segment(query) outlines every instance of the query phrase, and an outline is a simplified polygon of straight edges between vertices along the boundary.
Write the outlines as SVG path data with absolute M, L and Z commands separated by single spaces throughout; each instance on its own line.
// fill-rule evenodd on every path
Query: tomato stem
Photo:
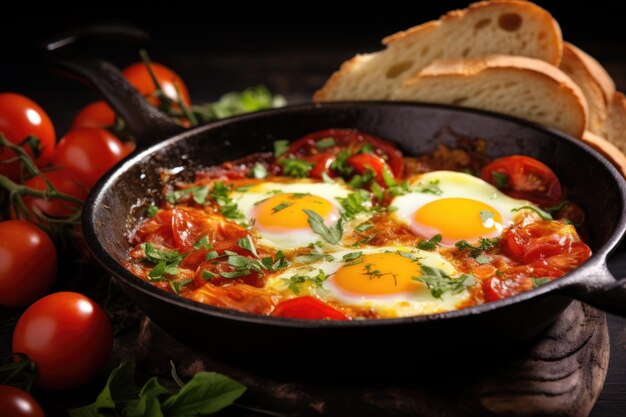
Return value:
M 22 387 L 26 392 L 30 392 L 34 381 L 36 377 L 36 364 L 25 355 L 20 353 L 15 353 L 8 358 L 5 364 L 0 366 L 0 375 L 9 374 L 0 380 L 2 385 L 10 385 Z M 13 359 L 17 357 L 17 361 Z

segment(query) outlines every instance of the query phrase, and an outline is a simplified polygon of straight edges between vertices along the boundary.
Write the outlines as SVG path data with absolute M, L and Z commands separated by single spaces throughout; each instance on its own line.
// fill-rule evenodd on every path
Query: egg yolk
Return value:
M 357 295 L 367 296 L 388 295 L 419 291 L 425 285 L 411 278 L 415 276 L 421 276 L 420 264 L 396 253 L 377 253 L 364 255 L 354 262 L 363 261 L 356 264 L 342 266 L 332 277 L 334 284 L 343 291 Z
M 269 231 L 277 232 L 300 229 L 309 229 L 308 216 L 304 211 L 306 209 L 313 211 L 322 217 L 326 221 L 332 222 L 338 220 L 338 212 L 334 205 L 329 201 L 316 195 L 300 193 L 287 193 L 285 194 L 277 194 L 263 201 L 256 206 L 254 213 L 256 227 Z
M 440 233 L 445 241 L 455 241 L 489 236 L 498 230 L 502 222 L 501 214 L 492 207 L 483 202 L 465 198 L 447 198 L 433 201 L 422 206 L 414 213 L 413 220 L 419 226 L 424 226 L 429 229 L 435 229 L 433 234 Z

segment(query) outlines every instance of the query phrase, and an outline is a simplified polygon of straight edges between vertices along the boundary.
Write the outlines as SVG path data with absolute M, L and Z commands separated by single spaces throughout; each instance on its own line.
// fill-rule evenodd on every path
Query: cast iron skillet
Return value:
M 351 102 L 300 105 L 235 117 L 182 132 L 168 118 L 145 102 L 125 81 L 117 69 L 101 60 L 62 60 L 57 57 L 56 64 L 90 81 L 123 117 L 139 139 L 141 150 L 117 165 L 93 188 L 85 205 L 82 225 L 87 243 L 95 258 L 153 321 L 176 338 L 206 352 L 238 358 L 277 358 L 283 366 L 285 358 L 294 357 L 323 368 L 328 361 L 327 350 L 347 349 L 341 359 L 345 364 L 376 352 L 375 357 L 387 359 L 439 352 L 442 348 L 465 349 L 471 346 L 519 343 L 536 335 L 552 323 L 575 297 L 611 313 L 626 316 L 626 288 L 607 270 L 606 259 L 626 230 L 626 183 L 614 168 L 594 150 L 564 134 L 508 117 L 447 106 L 385 102 Z M 191 177 L 194 169 L 241 157 L 254 152 L 270 150 L 275 139 L 296 139 L 307 133 L 328 128 L 353 128 L 394 141 L 407 156 L 432 151 L 440 140 L 454 145 L 454 134 L 487 139 L 487 154 L 491 157 L 519 154 L 532 156 L 552 167 L 568 191 L 568 196 L 585 210 L 591 227 L 590 245 L 594 253 L 591 259 L 569 274 L 540 288 L 500 301 L 442 314 L 396 319 L 360 321 L 307 321 L 258 316 L 200 304 L 163 291 L 131 274 L 121 264 L 127 257 L 129 232 L 141 219 L 149 202 L 159 202 L 161 187 L 159 169 L 174 169 L 186 178 Z

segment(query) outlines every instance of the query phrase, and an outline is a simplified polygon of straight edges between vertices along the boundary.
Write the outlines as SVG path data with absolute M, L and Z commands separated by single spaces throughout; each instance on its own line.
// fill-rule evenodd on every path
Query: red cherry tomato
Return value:
M 404 170 L 404 159 L 402 154 L 395 145 L 387 141 L 377 137 L 363 133 L 353 129 L 329 129 L 311 133 L 292 143 L 289 148 L 287 153 L 297 158 L 302 158 L 320 153 L 330 153 L 336 156 L 342 149 L 348 149 L 350 152 L 355 153 L 362 149 L 367 144 L 371 145 L 373 154 L 379 157 L 388 164 L 396 178 L 401 178 Z M 330 146 L 325 146 L 320 150 L 321 141 L 329 138 L 332 138 L 334 144 Z
M 16 387 L 5 385 L 0 385 L 0 408 L 3 416 L 12 417 L 46 417 L 40 406 L 30 394 Z
M 314 155 L 307 158 L 307 161 L 315 164 L 308 175 L 312 178 L 322 179 L 324 174 L 331 176 L 330 167 L 335 159 L 334 155 L 330 153 L 321 153 L 323 154 Z
M 38 167 L 42 167 L 48 165 L 54 152 L 55 140 L 55 131 L 50 119 L 43 109 L 34 102 L 26 97 L 13 93 L 0 93 L 0 131 L 8 141 L 16 144 L 20 143 L 30 135 L 34 136 L 40 141 L 39 150 L 40 156 L 35 161 Z M 20 179 L 20 165 L 18 161 L 10 164 L 0 163 L 0 174 L 6 175 L 15 181 Z M 16 155 L 13 151 L 5 148 L 0 150 L 0 161 L 11 159 Z M 25 144 L 24 148 L 31 157 L 32 152 L 29 146 Z
M 78 207 L 77 204 L 66 200 L 56 198 L 47 199 L 29 196 L 25 196 L 23 200 L 30 212 L 28 220 L 36 219 L 32 213 L 39 212 L 49 217 L 56 218 L 66 217 L 76 213 Z M 88 189 L 78 178 L 77 174 L 66 169 L 51 171 L 44 174 L 47 179 L 54 188 L 58 191 L 80 200 L 84 201 L 88 193 Z M 30 179 L 23 184 L 26 186 L 36 190 L 45 191 L 48 185 L 40 174 L 39 176 Z M 15 218 L 16 216 L 14 211 L 10 214 Z
M 175 72 L 163 65 L 152 62 L 152 69 L 164 92 L 171 99 L 177 101 L 179 97 L 178 90 L 181 98 L 185 104 L 191 105 L 191 102 L 187 87 L 183 81 Z M 151 96 L 155 91 L 156 87 L 144 63 L 140 62 L 131 65 L 123 70 L 123 74 L 129 82 L 134 87 L 143 95 L 148 97 L 150 102 L 155 105 L 158 105 L 158 100 Z
M 121 141 L 108 131 L 96 128 L 81 128 L 70 132 L 61 139 L 54 156 L 54 163 L 76 173 L 84 184 L 90 188 L 114 165 L 126 156 L 126 151 Z
M 112 348 L 113 337 L 111 324 L 106 314 L 94 301 L 84 295 L 72 292 L 59 292 L 44 297 L 28 308 L 20 318 L 14 331 L 12 346 L 13 352 L 25 354 L 36 363 L 37 375 L 35 385 L 44 389 L 63 390 L 78 387 L 93 378 L 106 362 Z
M 375 175 L 375 179 L 379 184 L 384 186 L 386 184 L 383 175 L 383 171 L 385 170 L 393 176 L 390 169 L 382 158 L 373 154 L 365 153 L 354 155 L 348 158 L 347 163 L 353 167 L 358 174 L 362 175 L 369 171 L 373 171 Z
M 72 124 L 72 130 L 85 127 L 94 128 L 106 128 L 114 125 L 116 116 L 114 112 L 106 102 L 102 101 L 98 101 L 85 106 L 76 116 Z
M 8 220 L 0 223 L 0 305 L 8 307 L 24 306 L 33 302 L 45 294 L 53 284 L 56 273 L 57 263 L 57 254 L 54 244 L 45 232 L 29 222 L 18 220 Z
M 561 185 L 553 171 L 547 166 L 534 158 L 518 155 L 496 159 L 481 170 L 481 178 L 486 181 L 497 186 L 508 195 L 515 198 L 526 199 L 545 207 L 555 205 L 561 201 L 563 197 Z
M 322 320 L 326 319 L 335 320 L 350 320 L 347 316 L 338 310 L 315 298 L 310 296 L 304 296 L 291 299 L 278 304 L 272 313 L 272 316 L 298 319 L 317 320 Z

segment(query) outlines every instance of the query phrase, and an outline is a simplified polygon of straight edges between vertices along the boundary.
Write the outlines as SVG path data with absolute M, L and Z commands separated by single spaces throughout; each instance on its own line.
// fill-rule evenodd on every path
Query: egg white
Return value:
M 265 287 L 272 289 L 286 298 L 291 298 L 306 295 L 311 295 L 326 301 L 334 301 L 361 310 L 374 311 L 382 318 L 405 317 L 443 312 L 458 309 L 463 302 L 469 300 L 470 296 L 468 288 L 457 294 L 444 293 L 441 298 L 434 298 L 427 286 L 423 284 L 416 292 L 387 295 L 356 295 L 347 293 L 335 284 L 333 280 L 333 274 L 340 268 L 347 264 L 341 259 L 345 255 L 356 251 L 341 250 L 329 254 L 333 260 L 322 260 L 304 265 L 294 262 L 292 267 L 268 279 Z M 377 248 L 359 249 L 364 255 L 388 252 L 408 252 L 419 258 L 419 264 L 439 269 L 454 278 L 462 275 L 452 264 L 436 252 L 423 251 L 415 248 L 386 246 Z M 321 269 L 328 278 L 319 286 L 308 281 L 298 286 L 298 294 L 294 293 L 289 287 L 290 278 L 295 275 L 302 275 L 310 277 L 315 277 Z
M 506 195 L 489 183 L 477 177 L 465 173 L 449 171 L 433 171 L 412 178 L 409 182 L 412 192 L 394 198 L 389 206 L 393 217 L 398 221 L 406 224 L 415 230 L 413 215 L 423 206 L 434 201 L 446 198 L 464 198 L 482 202 L 492 207 L 500 214 L 502 221 L 496 225 L 491 218 L 491 224 L 484 223 L 487 227 L 493 224 L 494 232 L 499 232 L 515 223 L 518 216 L 523 216 L 523 212 L 513 212 L 512 210 L 525 206 L 533 207 L 539 210 L 539 208 L 529 201 L 513 198 Z M 419 192 L 433 182 L 442 191 L 439 195 L 427 192 Z M 433 236 L 422 236 L 430 239 Z M 477 239 L 483 236 L 476 236 Z

